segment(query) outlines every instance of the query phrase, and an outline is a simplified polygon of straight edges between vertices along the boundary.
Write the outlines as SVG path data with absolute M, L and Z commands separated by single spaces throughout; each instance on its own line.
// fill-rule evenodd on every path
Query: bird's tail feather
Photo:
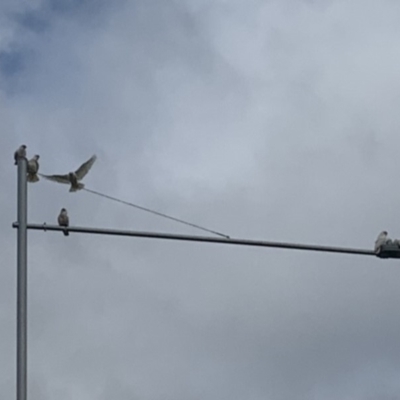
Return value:
M 40 181 L 39 180 L 39 176 L 38 178 L 37 174 L 28 174 L 27 177 L 27 181 L 32 183 Z
M 79 182 L 75 188 L 75 186 L 71 186 L 69 191 L 71 192 L 75 192 L 84 188 L 84 184 L 80 183 Z
M 70 235 L 69 234 L 68 230 L 66 229 L 64 229 L 63 234 L 66 236 Z

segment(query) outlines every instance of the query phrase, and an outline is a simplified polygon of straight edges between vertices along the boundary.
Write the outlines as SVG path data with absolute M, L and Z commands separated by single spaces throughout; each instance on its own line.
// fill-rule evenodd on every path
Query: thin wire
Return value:
M 144 211 L 166 218 L 186 225 L 205 231 L 209 232 L 227 239 L 231 239 L 228 235 L 212 230 L 174 217 L 164 214 L 160 212 L 143 207 L 130 202 L 125 201 L 99 192 L 87 188 L 83 188 L 83 190 L 102 197 L 124 204 Z

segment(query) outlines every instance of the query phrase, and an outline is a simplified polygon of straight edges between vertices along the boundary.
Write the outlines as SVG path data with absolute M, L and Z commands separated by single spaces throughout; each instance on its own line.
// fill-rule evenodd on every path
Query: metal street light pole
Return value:
M 18 221 L 17 244 L 17 361 L 17 376 L 16 380 L 17 390 L 17 400 L 27 400 L 27 160 L 21 157 L 18 161 L 18 208 L 17 215 Z
M 65 227 L 42 224 L 27 224 L 27 162 L 26 158 L 19 158 L 18 163 L 18 201 L 17 222 L 12 224 L 13 228 L 17 228 L 17 361 L 17 377 L 16 382 L 17 395 L 16 400 L 27 400 L 27 233 L 28 229 L 47 231 L 65 231 Z M 140 237 L 150 239 L 159 239 L 234 245 L 276 248 L 298 250 L 337 253 L 370 256 L 376 256 L 380 258 L 400 258 L 400 248 L 398 244 L 391 241 L 383 245 L 377 254 L 373 250 L 352 248 L 291 243 L 229 238 L 215 238 L 204 236 L 199 236 L 153 232 L 147 232 L 124 230 L 91 228 L 87 227 L 68 227 L 68 232 L 133 237 Z

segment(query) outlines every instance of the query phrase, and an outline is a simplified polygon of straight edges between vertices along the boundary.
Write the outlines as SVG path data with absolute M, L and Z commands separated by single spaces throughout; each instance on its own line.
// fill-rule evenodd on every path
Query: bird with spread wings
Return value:
M 70 172 L 64 175 L 50 175 L 38 174 L 46 179 L 56 182 L 66 184 L 71 184 L 69 192 L 75 192 L 79 190 L 84 188 L 84 184 L 79 182 L 85 177 L 93 165 L 96 160 L 96 155 L 93 155 L 89 160 L 84 163 L 74 172 Z

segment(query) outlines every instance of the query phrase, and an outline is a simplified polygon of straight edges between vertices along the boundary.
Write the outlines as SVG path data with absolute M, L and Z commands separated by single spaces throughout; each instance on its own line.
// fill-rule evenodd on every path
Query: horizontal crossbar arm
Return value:
M 133 231 L 127 230 L 105 229 L 72 226 L 67 228 L 68 232 L 118 236 L 139 237 L 153 239 L 175 240 L 197 242 L 236 245 L 278 248 L 299 250 L 325 252 L 361 255 L 370 256 L 378 256 L 371 250 L 331 246 L 309 245 L 280 242 L 240 239 L 229 238 L 230 239 L 201 236 L 174 234 L 154 232 Z M 45 224 L 28 224 L 26 229 L 30 230 L 57 231 L 63 232 L 66 228 L 54 225 L 49 225 Z M 14 229 L 18 227 L 18 223 L 13 224 Z

